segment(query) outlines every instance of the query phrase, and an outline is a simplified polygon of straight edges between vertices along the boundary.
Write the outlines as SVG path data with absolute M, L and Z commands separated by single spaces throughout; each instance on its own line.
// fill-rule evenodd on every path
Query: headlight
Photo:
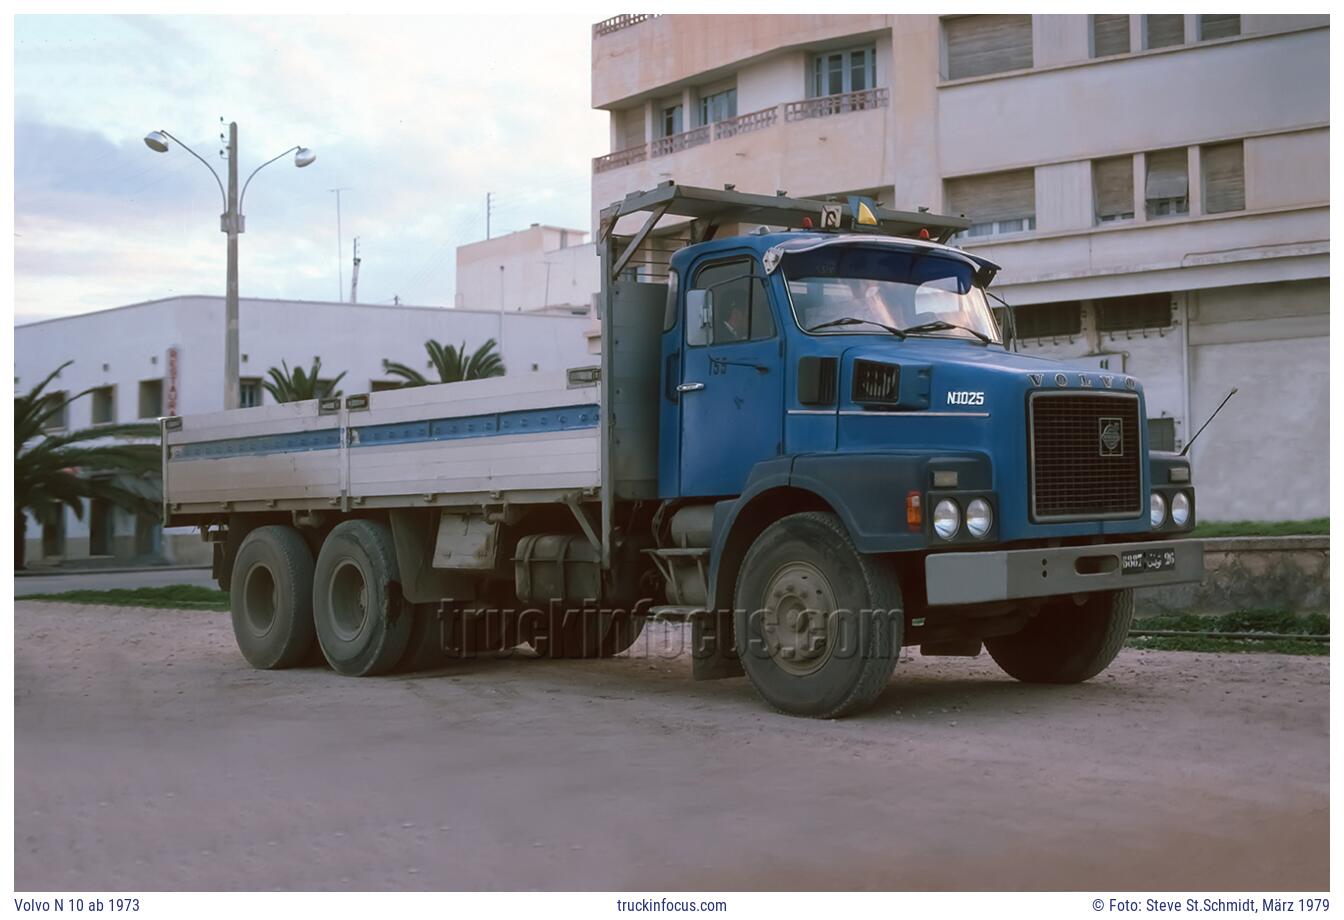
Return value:
M 941 538 L 949 540 L 955 536 L 960 526 L 960 510 L 956 502 L 950 499 L 942 499 L 936 506 L 933 517 L 933 526 L 935 531 Z
M 988 502 L 978 497 L 969 503 L 966 510 L 966 526 L 971 535 L 976 538 L 982 538 L 989 532 L 992 526 L 993 518 L 992 510 Z
M 1181 491 L 1174 494 L 1171 503 L 1171 519 L 1176 526 L 1183 527 L 1189 522 L 1191 508 L 1190 500 L 1186 492 Z
M 1160 527 L 1165 523 L 1166 517 L 1166 502 L 1163 496 L 1157 492 L 1152 492 L 1150 496 L 1150 521 L 1151 527 L 1155 529 Z

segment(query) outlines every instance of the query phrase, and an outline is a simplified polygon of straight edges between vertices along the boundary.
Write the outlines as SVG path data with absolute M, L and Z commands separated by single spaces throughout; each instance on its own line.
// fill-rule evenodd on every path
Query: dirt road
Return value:
M 527 657 L 466 662 L 432 673 L 353 681 L 319 668 L 267 673 L 249 670 L 234 648 L 227 615 L 19 602 L 15 613 L 15 884 L 19 890 L 223 889 L 612 889 L 643 894 L 692 889 L 851 889 L 1314 890 L 1328 887 L 1328 666 L 1327 659 L 1125 651 L 1112 669 L 1086 685 L 1059 688 L 1017 685 L 987 659 L 910 659 L 872 712 L 845 721 L 809 722 L 767 712 L 743 680 L 694 684 L 687 659 L 652 656 L 596 662 L 550 662 Z M 652 651 L 680 633 L 653 634 Z

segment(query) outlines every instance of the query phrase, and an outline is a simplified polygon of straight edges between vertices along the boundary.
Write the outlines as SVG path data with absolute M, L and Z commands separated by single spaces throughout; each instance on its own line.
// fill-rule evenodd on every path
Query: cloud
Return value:
M 349 281 L 350 239 L 361 238 L 361 299 L 452 304 L 454 247 L 484 236 L 486 191 L 495 192 L 494 229 L 502 233 L 537 221 L 585 227 L 590 210 L 590 158 L 606 148 L 606 115 L 589 110 L 589 23 L 586 17 L 183 17 L 19 16 L 15 28 L 15 239 L 17 313 L 31 315 L 79 312 L 183 292 L 222 290 L 224 239 L 218 228 L 219 192 L 201 164 L 179 148 L 155 155 L 141 143 L 144 132 L 161 127 L 184 139 L 224 177 L 227 165 L 219 156 L 220 115 L 240 123 L 240 180 L 275 153 L 300 142 L 317 150 L 318 162 L 300 172 L 282 158 L 257 176 L 243 201 L 248 227 L 241 241 L 241 288 L 245 295 L 323 299 L 336 296 L 337 250 L 333 188 L 341 185 L 345 284 Z

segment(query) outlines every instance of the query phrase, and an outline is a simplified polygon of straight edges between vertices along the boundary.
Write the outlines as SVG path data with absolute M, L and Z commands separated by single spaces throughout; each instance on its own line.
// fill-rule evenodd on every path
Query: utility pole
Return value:
M 238 208 L 237 129 L 236 122 L 230 122 L 228 140 L 228 173 L 227 210 L 221 217 L 221 229 L 227 236 L 226 297 L 224 376 L 224 409 L 235 409 L 239 407 L 239 299 L 238 236 L 243 230 L 243 220 Z
M 360 239 L 356 236 L 353 240 L 353 256 L 352 283 L 350 295 L 350 303 L 357 303 L 357 289 L 360 261 L 358 245 Z
M 486 240 L 491 239 L 492 192 L 487 192 L 486 199 Z
M 344 296 L 343 273 L 343 249 L 341 225 L 341 191 L 350 190 L 350 187 L 339 187 L 327 190 L 335 194 L 336 198 L 337 231 L 338 245 L 337 261 L 338 267 L 338 295 L 337 302 L 343 301 Z

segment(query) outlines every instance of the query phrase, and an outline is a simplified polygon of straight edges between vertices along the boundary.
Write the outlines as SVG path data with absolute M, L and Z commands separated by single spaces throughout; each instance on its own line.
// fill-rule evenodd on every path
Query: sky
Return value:
M 352 237 L 360 238 L 359 301 L 453 305 L 455 247 L 485 237 L 486 192 L 494 192 L 493 236 L 539 222 L 589 229 L 591 158 L 607 150 L 607 115 L 590 109 L 591 16 L 411 17 L 19 15 L 15 19 L 15 311 L 17 324 L 180 294 L 224 293 L 226 237 L 219 229 L 220 191 L 204 166 L 178 146 L 157 155 L 142 143 L 146 132 L 164 128 L 198 152 L 227 180 L 219 134 L 238 122 L 240 183 L 256 167 L 292 145 L 311 147 L 316 163 L 300 171 L 287 156 L 260 171 L 242 201 L 247 227 L 240 239 L 240 295 L 328 301 L 349 293 Z M 343 251 L 338 262 L 336 194 L 339 186 Z

